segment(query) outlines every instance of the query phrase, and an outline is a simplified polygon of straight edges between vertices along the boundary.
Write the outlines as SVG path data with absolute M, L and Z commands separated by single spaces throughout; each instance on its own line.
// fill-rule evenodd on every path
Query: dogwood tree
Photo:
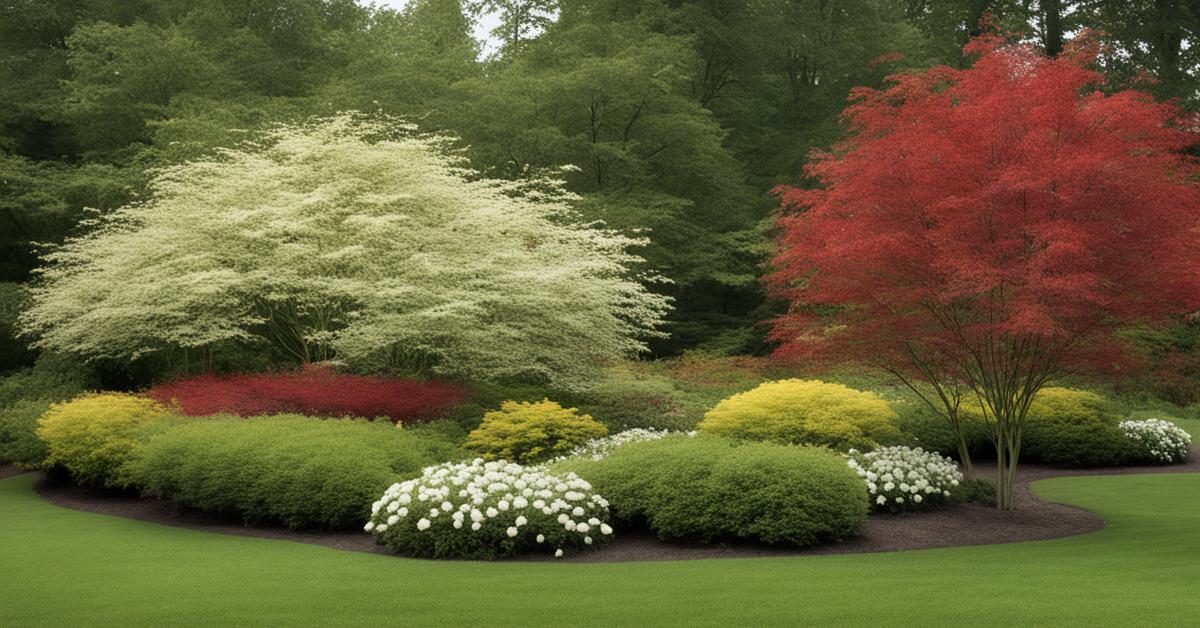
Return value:
M 998 463 L 997 503 L 1009 509 L 1026 413 L 1039 388 L 1064 373 L 1081 368 L 1117 370 L 1130 353 L 1119 332 L 1130 325 L 1162 322 L 1200 307 L 1200 193 L 1195 162 L 1181 151 L 1197 139 L 1177 108 L 1132 90 L 1107 95 L 1095 89 L 1103 78 L 1090 68 L 1097 49 L 1086 39 L 1050 59 L 1030 47 L 984 36 L 967 46 L 978 58 L 968 70 L 938 67 L 922 73 L 896 76 L 885 90 L 858 89 L 845 115 L 852 132 L 844 143 L 815 160 L 808 173 L 821 184 L 815 189 L 781 188 L 784 211 L 774 273 L 767 278 L 773 294 L 792 303 L 788 313 L 773 323 L 779 356 L 872 362 L 898 376 L 956 424 L 960 403 L 976 404 L 988 422 Z
M 154 181 L 150 198 L 94 220 L 85 233 L 48 253 L 22 326 L 38 347 L 95 359 L 129 360 L 157 352 L 210 347 L 230 342 L 269 343 L 303 361 L 337 358 L 366 367 L 482 378 L 530 376 L 569 386 L 581 383 L 584 371 L 596 361 L 639 353 L 660 322 L 669 304 L 643 285 L 656 277 L 634 275 L 640 259 L 629 250 L 642 242 L 596 225 L 578 223 L 569 206 L 573 199 L 552 179 L 511 183 L 480 178 L 448 151 L 446 139 L 422 135 L 394 120 L 345 114 L 303 125 L 280 128 L 249 144 L 162 171 Z

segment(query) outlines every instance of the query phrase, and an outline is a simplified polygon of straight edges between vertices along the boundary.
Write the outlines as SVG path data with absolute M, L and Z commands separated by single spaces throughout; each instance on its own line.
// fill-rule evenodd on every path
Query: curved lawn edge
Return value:
M 339 626 L 377 626 L 389 622 L 425 626 L 498 625 L 545 626 L 593 626 L 866 625 L 977 626 L 1051 625 L 1070 628 L 1103 625 L 1191 625 L 1200 614 L 1200 599 L 1195 596 L 1195 566 L 1200 560 L 1200 473 L 1056 478 L 1038 485 L 1038 492 L 1096 512 L 1111 524 L 1097 533 L 1041 542 L 833 556 L 809 559 L 683 561 L 597 564 L 485 563 L 410 560 L 181 529 L 55 507 L 32 491 L 32 475 L 0 480 L 0 562 L 9 577 L 0 591 L 5 622 L 28 628 L 74 624 L 85 618 L 88 626 L 321 626 L 335 616 Z
M 1194 447 L 1188 460 L 1182 465 L 1121 467 L 1094 469 L 1059 469 L 1037 465 L 1023 465 L 1016 484 L 1015 510 L 1009 513 L 973 503 L 898 515 L 876 515 L 869 518 L 860 536 L 844 543 L 804 549 L 780 548 L 758 545 L 726 545 L 704 546 L 664 543 L 647 532 L 618 532 L 613 542 L 600 550 L 559 559 L 546 555 L 525 556 L 508 562 L 626 563 L 631 562 L 829 555 L 891 552 L 1050 540 L 1094 532 L 1105 527 L 1105 519 L 1092 511 L 1052 499 L 1043 499 L 1034 485 L 1047 478 L 1200 472 L 1200 455 Z M 164 502 L 133 497 L 101 494 L 69 485 L 52 484 L 43 479 L 33 485 L 40 496 L 56 506 L 192 530 L 228 535 L 298 542 L 354 552 L 391 555 L 387 549 L 376 544 L 371 536 L 357 531 L 296 531 L 274 526 L 250 526 L 218 520 L 201 513 L 184 512 Z M 4 478 L 4 468 L 0 467 L 0 478 Z

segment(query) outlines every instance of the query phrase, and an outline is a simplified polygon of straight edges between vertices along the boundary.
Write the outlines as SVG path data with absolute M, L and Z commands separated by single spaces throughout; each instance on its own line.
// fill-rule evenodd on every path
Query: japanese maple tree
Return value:
M 893 373 L 958 426 L 959 404 L 976 403 L 986 418 L 997 453 L 997 506 L 1010 510 L 1024 419 L 1033 397 L 1048 381 L 1079 368 L 1120 372 L 1135 354 L 1118 332 L 1134 324 L 1156 324 L 1200 307 L 1200 195 L 1195 162 L 1181 151 L 1196 141 L 1194 127 L 1177 107 L 1136 91 L 1098 92 L 1103 77 L 1091 68 L 1098 48 L 1086 37 L 1053 59 L 1030 47 L 987 35 L 967 45 L 977 59 L 968 70 L 943 67 L 892 77 L 885 89 L 857 89 L 845 114 L 850 136 L 830 152 L 817 155 L 806 172 L 821 184 L 815 189 L 781 188 L 780 246 L 767 284 L 774 295 L 790 302 L 789 311 L 773 323 L 779 358 L 870 362 Z

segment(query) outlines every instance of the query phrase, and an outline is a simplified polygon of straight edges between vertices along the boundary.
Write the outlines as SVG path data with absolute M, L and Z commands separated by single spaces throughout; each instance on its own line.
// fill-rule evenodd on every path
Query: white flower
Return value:
M 499 512 L 496 508 L 492 507 L 488 507 L 486 511 L 487 518 L 493 518 L 497 516 Z
M 471 528 L 473 531 L 477 531 L 481 529 L 481 523 L 479 522 L 473 522 Z
M 876 504 L 882 505 L 886 504 L 887 500 L 886 496 L 880 495 L 879 495 L 876 500 Z
M 562 557 L 564 553 L 562 549 L 557 549 L 555 553 L 555 557 L 557 558 Z
M 543 534 L 538 534 L 536 538 L 536 542 L 540 544 L 544 542 L 545 538 Z
M 375 527 L 375 523 L 373 522 L 367 522 L 364 527 L 364 531 L 371 532 Z
M 455 519 L 457 520 L 454 520 L 452 524 L 455 529 L 461 529 L 463 526 L 463 521 L 460 519 Z
M 600 526 L 601 533 L 605 535 L 612 535 L 613 529 L 607 524 L 602 523 Z
M 521 515 L 516 518 L 515 523 L 516 526 L 524 526 L 529 522 L 525 516 Z
M 579 533 L 584 533 L 588 532 L 590 528 L 589 524 L 583 522 L 576 524 L 576 531 L 581 532 Z
M 431 522 L 425 518 L 421 518 L 417 523 L 417 529 L 423 531 L 427 529 L 431 526 Z
M 396 515 L 393 515 L 387 518 L 387 525 L 392 526 L 390 525 L 395 525 L 400 519 L 400 517 Z
M 557 519 L 558 523 L 562 524 L 566 524 L 571 518 L 565 513 L 559 515 Z
M 519 534 L 518 528 L 514 526 L 509 526 L 506 531 L 507 536 L 511 537 L 515 537 Z
M 377 533 L 381 533 L 385 532 L 388 528 L 389 526 L 386 524 L 380 524 L 376 526 L 375 530 Z
M 589 536 L 585 536 L 584 539 L 585 544 L 590 545 L 593 543 L 593 539 Z

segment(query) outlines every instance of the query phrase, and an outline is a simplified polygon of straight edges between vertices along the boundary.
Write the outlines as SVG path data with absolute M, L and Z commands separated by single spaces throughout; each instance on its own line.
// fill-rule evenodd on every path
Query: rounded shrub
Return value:
M 52 402 L 45 400 L 23 400 L 0 409 L 0 463 L 9 463 L 27 469 L 38 469 L 43 467 L 48 453 L 46 445 L 36 434 L 39 418 L 50 409 Z
M 560 557 L 566 553 L 598 546 L 610 539 L 613 531 L 608 522 L 608 502 L 585 481 L 572 474 L 557 476 L 538 468 L 527 468 L 515 463 L 477 459 L 468 462 L 438 465 L 424 469 L 420 477 L 391 485 L 371 507 L 372 517 L 364 529 L 376 536 L 377 541 L 404 555 L 437 558 L 494 559 L 534 552 L 551 552 Z
M 709 543 L 722 540 L 739 540 L 791 546 L 806 546 L 844 540 L 858 532 L 868 513 L 867 493 L 861 480 L 841 456 L 821 447 L 739 442 L 703 434 L 691 437 L 681 435 L 623 445 L 602 459 L 574 458 L 550 467 L 552 471 L 574 471 L 610 502 L 615 520 L 624 525 L 645 524 L 663 539 Z
M 1124 420 L 1119 425 L 1121 430 L 1134 444 L 1138 452 L 1137 461 L 1165 464 L 1183 463 L 1188 458 L 1192 435 L 1170 421 L 1156 418 L 1139 420 Z
M 703 432 L 740 439 L 777 441 L 784 443 L 826 445 L 840 450 L 851 448 L 870 448 L 880 443 L 898 439 L 900 434 L 894 423 L 896 415 L 887 402 L 874 393 L 858 391 L 842 385 L 813 380 L 789 379 L 765 383 L 749 391 L 726 398 L 708 412 L 697 428 Z
M 1120 419 L 1106 399 L 1093 392 L 1059 387 L 1047 387 L 1038 392 L 1029 408 L 1023 434 L 1022 455 L 1024 459 L 1062 466 L 1112 466 L 1126 463 L 1136 455 L 1136 448 L 1119 427 Z
M 894 512 L 917 509 L 940 503 L 951 496 L 951 491 L 959 486 L 964 478 L 955 462 L 934 452 L 902 446 L 890 446 L 863 453 L 852 449 L 848 454 L 848 462 L 865 484 L 874 509 Z
M 294 528 L 340 528 L 361 526 L 370 514 L 369 504 L 390 485 L 428 465 L 456 456 L 453 433 L 442 432 L 437 424 L 399 430 L 388 423 L 359 420 L 321 419 L 295 415 L 243 418 L 223 416 L 192 419 L 150 439 L 134 463 L 129 464 L 131 478 L 145 495 L 161 498 L 181 506 L 217 514 L 239 517 L 248 523 L 279 522 Z
M 36 434 L 47 446 L 46 464 L 64 466 L 79 484 L 120 488 L 128 485 L 127 463 L 136 457 L 152 425 L 171 416 L 168 408 L 151 399 L 136 395 L 117 393 L 94 393 L 80 396 L 68 402 L 53 404 L 40 419 Z
M 607 435 L 607 428 L 588 415 L 579 413 L 576 408 L 566 408 L 545 398 L 537 403 L 508 401 L 502 403 L 500 409 L 485 414 L 481 425 L 468 435 L 464 447 L 489 460 L 501 459 L 521 463 L 535 462 L 566 453 L 590 440 Z

